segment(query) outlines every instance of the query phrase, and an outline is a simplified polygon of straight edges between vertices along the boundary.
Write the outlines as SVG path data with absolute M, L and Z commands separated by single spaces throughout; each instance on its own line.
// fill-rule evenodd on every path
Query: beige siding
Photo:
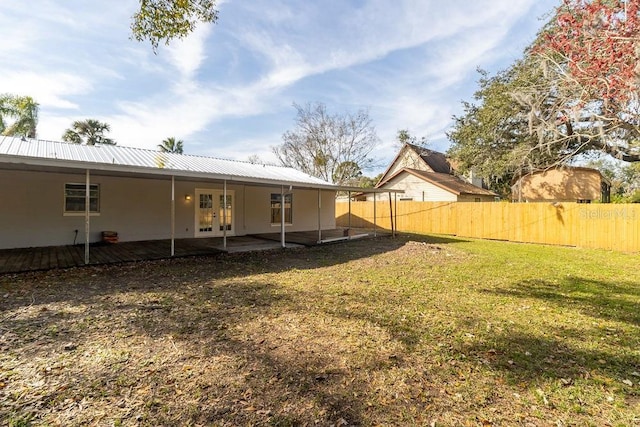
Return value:
M 0 234 L 0 248 L 28 247 L 73 244 L 78 229 L 76 243 L 84 242 L 84 215 L 71 216 L 64 214 L 64 183 L 84 183 L 85 174 L 69 174 L 0 170 Z M 90 217 L 91 227 L 90 241 L 95 242 L 100 240 L 102 231 L 116 231 L 121 241 L 149 240 L 170 238 L 171 228 L 171 179 L 144 179 L 91 175 L 91 184 L 100 184 L 100 214 Z M 270 193 L 279 192 L 280 188 L 259 187 L 230 184 L 227 189 L 235 194 L 234 217 L 235 235 L 279 231 L 270 224 Z M 175 238 L 194 237 L 195 213 L 195 188 L 222 190 L 222 183 L 175 180 Z M 294 190 L 293 214 L 295 222 L 286 231 L 316 230 L 318 226 L 318 190 Z M 322 228 L 335 228 L 335 191 L 322 191 Z M 185 200 L 185 194 L 192 195 L 192 201 Z
M 407 173 L 403 173 L 395 178 L 385 185 L 385 188 L 400 190 L 404 190 L 405 194 L 398 194 L 398 200 L 403 199 L 410 199 L 414 201 L 457 201 L 457 195 L 425 181 L 418 177 Z M 377 194 L 375 199 L 381 201 L 388 200 L 388 193 Z M 373 201 L 373 194 L 367 194 L 367 201 Z
M 279 232 L 280 224 L 271 224 L 271 216 L 270 205 L 271 193 L 280 193 L 280 187 L 248 187 L 244 195 L 248 208 L 244 210 L 244 221 L 246 225 L 242 234 L 250 234 Z M 311 190 L 293 189 L 293 197 L 292 201 L 293 207 L 293 223 L 286 226 L 286 231 L 297 231 L 318 230 L 318 190 Z M 330 229 L 335 228 L 335 193 L 331 191 L 322 191 L 322 204 L 321 225 L 323 229 Z
M 458 197 L 458 202 L 494 202 L 495 200 L 495 196 L 485 195 L 461 195 L 459 196 Z
M 430 172 L 434 172 L 422 159 L 416 152 L 405 147 L 401 155 L 397 160 L 390 168 L 386 175 L 386 177 L 392 176 L 404 168 L 408 168 Z
M 575 202 L 581 199 L 586 200 L 599 201 L 601 198 L 601 177 L 599 171 L 569 168 L 567 169 L 553 169 L 543 172 L 525 176 L 512 187 L 512 196 L 513 200 L 519 200 L 531 202 L 546 201 Z M 523 192 L 520 198 L 519 192 Z

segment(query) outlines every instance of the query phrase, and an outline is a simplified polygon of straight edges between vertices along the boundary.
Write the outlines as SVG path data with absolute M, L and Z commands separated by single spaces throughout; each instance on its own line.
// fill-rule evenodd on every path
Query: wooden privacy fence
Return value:
M 376 202 L 376 222 L 378 228 L 391 229 L 391 210 L 397 231 L 424 234 L 445 234 L 463 237 L 573 246 L 635 252 L 640 250 L 640 204 L 589 204 L 567 203 L 514 203 L 492 202 L 483 203 L 399 201 L 391 205 L 386 201 Z M 351 202 L 351 228 L 374 228 L 374 202 Z M 349 202 L 336 202 L 337 226 L 349 226 Z

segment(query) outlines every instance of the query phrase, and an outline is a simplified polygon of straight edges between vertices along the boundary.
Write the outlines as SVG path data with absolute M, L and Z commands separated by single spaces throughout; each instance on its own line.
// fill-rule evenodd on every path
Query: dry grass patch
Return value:
M 637 255 L 504 243 L 407 236 L 394 239 L 365 240 L 308 249 L 216 256 L 0 276 L 0 417 L 7 425 L 284 425 L 640 425 L 639 387 L 640 377 L 640 283 L 636 274 Z

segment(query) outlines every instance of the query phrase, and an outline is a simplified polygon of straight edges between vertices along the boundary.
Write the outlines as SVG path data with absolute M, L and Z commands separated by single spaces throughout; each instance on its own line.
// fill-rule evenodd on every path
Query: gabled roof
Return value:
M 453 172 L 453 169 L 447 159 L 445 154 L 409 143 L 405 143 L 396 156 L 382 175 L 376 186 L 377 188 L 382 182 L 386 181 L 390 172 L 400 159 L 407 155 L 407 150 L 415 153 L 419 160 L 426 169 L 438 173 L 445 173 L 449 174 Z M 417 166 L 411 169 L 418 169 Z
M 484 189 L 471 184 L 454 175 L 447 173 L 428 172 L 409 168 L 404 168 L 380 184 L 379 188 L 396 177 L 403 173 L 408 173 L 415 176 L 456 195 L 472 195 L 493 196 L 497 196 L 497 194 L 489 190 Z
M 420 157 L 434 172 L 439 173 L 450 174 L 454 171 L 451 166 L 444 153 L 439 152 L 415 145 L 411 144 L 405 144 L 410 148 L 416 152 Z
M 200 156 L 161 152 L 152 150 L 110 145 L 102 145 L 90 146 L 70 143 L 11 137 L 0 137 L 0 165 L 23 165 L 33 167 L 74 169 L 83 170 L 88 169 L 116 173 L 127 173 L 213 179 L 266 184 L 293 185 L 315 188 L 340 189 L 340 187 L 291 168 L 258 164 Z

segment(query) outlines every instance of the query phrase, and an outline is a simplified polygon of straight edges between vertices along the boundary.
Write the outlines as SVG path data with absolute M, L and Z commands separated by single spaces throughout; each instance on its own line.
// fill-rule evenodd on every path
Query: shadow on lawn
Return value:
M 150 261 L 143 261 L 14 274 L 0 275 L 0 311 L 11 310 L 24 306 L 62 301 L 84 304 L 99 296 L 115 293 L 146 290 L 155 291 L 195 281 L 228 279 L 252 274 L 275 273 L 296 269 L 303 270 L 332 266 L 397 250 L 410 241 L 440 245 L 465 242 L 454 238 L 405 234 L 395 238 L 383 237 L 372 239 L 362 239 L 306 248 L 227 254 L 222 253 L 209 256 L 201 256 Z
M 569 276 L 556 283 L 539 279 L 523 280 L 509 289 L 484 291 L 491 294 L 526 299 L 539 299 L 556 306 L 566 313 L 576 312 L 597 319 L 624 323 L 631 327 L 595 327 L 587 330 L 571 328 L 565 325 L 550 326 L 542 336 L 519 332 L 503 333 L 483 344 L 477 344 L 467 349 L 483 362 L 507 372 L 509 376 L 519 381 L 529 381 L 538 378 L 549 378 L 562 379 L 564 385 L 576 378 L 588 378 L 594 374 L 605 376 L 618 383 L 629 378 L 632 373 L 640 371 L 640 358 L 637 353 L 638 338 L 633 332 L 640 324 L 640 313 L 638 306 L 640 287 L 637 282 L 609 282 Z M 566 337 L 575 342 L 580 342 L 593 349 L 587 350 L 568 346 Z
M 129 419 L 140 415 L 124 412 L 132 407 L 109 406 L 127 396 L 127 402 L 136 402 L 131 390 L 147 390 L 137 397 L 136 409 L 143 414 L 139 420 L 146 424 L 167 425 L 176 422 L 175 414 L 181 414 L 180 423 L 230 423 L 236 425 L 270 424 L 275 425 L 301 425 L 315 417 L 323 424 L 346 422 L 350 425 L 362 425 L 366 404 L 358 397 L 369 391 L 366 383 L 351 383 L 346 389 L 343 385 L 347 380 L 345 372 L 336 368 L 336 362 L 330 355 L 333 349 L 323 347 L 322 343 L 309 351 L 294 347 L 284 352 L 280 349 L 288 343 L 270 341 L 268 329 L 264 335 L 238 335 L 244 325 L 277 316 L 281 312 L 303 312 L 303 296 L 282 292 L 278 285 L 264 282 L 246 283 L 235 282 L 211 285 L 204 282 L 171 291 L 159 285 L 154 289 L 167 292 L 124 302 L 115 296 L 95 301 L 85 313 L 59 313 L 53 310 L 39 311 L 25 318 L 4 320 L 0 325 L 9 332 L 7 354 L 26 360 L 50 360 L 47 365 L 57 365 L 56 358 L 62 356 L 67 368 L 59 373 L 67 377 L 60 378 L 51 373 L 53 383 L 74 383 L 73 388 L 59 387 L 40 391 L 41 397 L 35 406 L 56 412 L 60 403 L 81 395 L 109 408 L 112 417 Z M 108 358 L 85 371 L 77 367 L 84 363 L 82 353 L 95 350 L 115 334 L 149 341 L 149 348 L 140 353 L 140 348 L 114 349 L 115 361 Z M 202 368 L 185 389 L 188 394 L 203 396 L 198 402 L 187 402 L 176 396 L 173 381 L 184 372 L 183 364 L 193 364 L 204 358 L 208 360 L 239 360 L 243 366 L 219 373 L 217 366 Z M 32 406 L 21 407 L 19 401 L 10 402 L 0 415 L 37 413 Z M 173 361 L 166 353 L 173 339 L 189 350 Z M 158 356 L 171 362 L 158 365 L 154 348 L 157 343 L 164 343 Z M 68 341 L 74 344 L 71 350 L 63 348 Z M 122 361 L 116 356 L 123 352 L 127 354 Z
M 125 417 L 133 416 L 111 405 L 133 389 L 149 389 L 154 393 L 143 401 L 148 423 L 172 424 L 171 414 L 180 413 L 188 403 L 177 397 L 169 382 L 182 372 L 166 364 L 150 371 L 140 370 L 140 361 L 154 359 L 153 345 L 160 345 L 174 339 L 188 349 L 186 359 L 209 359 L 216 356 L 241 361 L 248 375 L 239 375 L 238 370 L 230 369 L 225 377 L 217 378 L 223 386 L 202 384 L 196 392 L 205 396 L 184 415 L 199 423 L 221 422 L 242 425 L 257 424 L 298 425 L 317 418 L 321 424 L 363 424 L 372 419 L 365 397 L 373 393 L 367 380 L 356 379 L 339 366 L 333 347 L 321 340 L 309 341 L 311 349 L 295 348 L 301 338 L 291 335 L 294 348 L 282 351 L 286 344 L 269 342 L 270 329 L 264 329 L 264 336 L 243 337 L 238 331 L 245 325 L 259 323 L 263 317 L 271 321 L 283 312 L 306 313 L 313 302 L 313 292 L 282 287 L 265 276 L 253 279 L 251 275 L 320 268 L 397 250 L 410 241 L 438 244 L 457 243 L 456 239 L 409 235 L 391 239 L 362 240 L 305 249 L 238 254 L 99 266 L 0 277 L 0 333 L 4 334 L 0 349 L 10 361 L 45 361 L 53 366 L 61 359 L 68 368 L 62 372 L 61 382 L 73 383 L 75 387 L 47 389 L 36 403 L 54 411 L 55 405 L 83 392 L 101 403 L 108 413 Z M 151 353 L 132 354 L 121 360 L 94 363 L 91 369 L 82 370 L 83 354 L 110 348 L 119 338 L 128 343 L 123 352 L 147 351 Z M 376 324 L 400 342 L 415 341 L 415 331 L 392 319 Z M 398 361 L 381 356 L 364 362 L 358 369 L 373 372 L 389 369 Z M 370 321 L 368 313 L 335 312 L 341 322 L 353 318 Z M 5 411 L 28 414 L 32 410 L 18 400 L 10 402 Z M 148 349 L 129 350 L 142 340 L 150 343 Z M 210 377 L 213 371 L 206 369 L 200 373 L 202 380 Z M 0 418 L 8 414 L 0 409 Z
M 490 343 L 479 343 L 468 346 L 463 351 L 474 356 L 482 363 L 505 372 L 515 383 L 523 382 L 527 383 L 541 379 L 552 379 L 561 380 L 563 385 L 569 385 L 577 380 L 590 378 L 595 375 L 606 377 L 622 386 L 621 380 L 632 378 L 631 373 L 640 369 L 640 360 L 630 348 L 616 353 L 597 350 L 584 350 L 568 346 L 562 337 L 533 335 L 521 332 L 502 333 L 492 338 Z M 565 335 L 581 336 L 580 330 L 565 331 Z M 596 337 L 586 337 L 582 334 L 585 342 Z
M 640 282 L 629 281 L 616 283 L 570 276 L 562 279 L 557 283 L 539 279 L 531 279 L 520 282 L 510 289 L 502 290 L 492 290 L 488 292 L 502 295 L 540 299 L 564 308 L 576 310 L 585 315 L 608 320 L 619 321 L 636 325 L 640 325 L 640 313 L 638 309 L 640 298 Z

